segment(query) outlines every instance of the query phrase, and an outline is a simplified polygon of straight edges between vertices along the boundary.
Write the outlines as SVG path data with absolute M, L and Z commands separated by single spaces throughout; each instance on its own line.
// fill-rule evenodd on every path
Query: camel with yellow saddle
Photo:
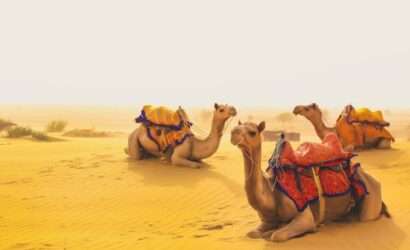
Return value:
M 359 164 L 352 164 L 351 159 L 354 154 L 344 151 L 335 133 L 330 133 L 325 136 L 322 144 L 308 143 L 303 144 L 294 152 L 291 145 L 282 138 L 278 143 L 274 152 L 268 163 L 267 173 L 261 169 L 262 143 L 261 135 L 266 123 L 255 124 L 249 122 L 244 124 L 240 123 L 231 131 L 231 143 L 240 149 L 244 158 L 245 180 L 245 190 L 249 204 L 256 210 L 262 223 L 247 235 L 252 238 L 268 238 L 274 241 L 285 241 L 304 234 L 316 231 L 319 225 L 328 221 L 339 220 L 348 215 L 358 217 L 360 221 L 368 221 L 378 219 L 381 215 L 390 216 L 382 200 L 380 183 L 364 171 Z
M 301 115 L 311 122 L 319 138 L 323 139 L 325 135 L 331 132 L 336 132 L 344 148 L 348 150 L 376 148 L 383 149 L 391 148 L 391 143 L 394 142 L 394 138 L 386 128 L 389 124 L 384 119 L 381 111 L 373 112 L 365 108 L 355 109 L 350 105 L 346 106 L 337 120 L 335 127 L 327 127 L 323 121 L 321 111 L 317 104 L 314 103 L 309 105 L 299 105 L 294 108 L 293 113 L 296 115 Z
M 225 105 L 220 105 L 215 103 L 210 134 L 204 139 L 200 139 L 191 132 L 191 123 L 185 111 L 180 107 L 175 111 L 162 107 L 145 106 L 135 121 L 142 124 L 130 134 L 128 140 L 128 147 L 125 151 L 131 159 L 140 160 L 149 156 L 160 157 L 165 157 L 170 159 L 172 164 L 191 167 L 200 167 L 200 160 L 207 158 L 214 154 L 218 149 L 223 133 L 226 121 L 237 114 L 236 110 L 233 106 Z

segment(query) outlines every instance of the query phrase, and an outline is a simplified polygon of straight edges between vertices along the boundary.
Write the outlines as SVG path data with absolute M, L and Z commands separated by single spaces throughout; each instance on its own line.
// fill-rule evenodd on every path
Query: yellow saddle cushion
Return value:
M 155 142 L 157 146 L 159 151 L 164 151 L 172 147 L 172 148 L 183 143 L 185 139 L 192 135 L 190 127 L 193 125 L 188 119 L 188 117 L 184 110 L 181 108 L 175 111 L 170 109 L 166 107 L 160 106 L 156 107 L 151 105 L 147 105 L 143 107 L 143 108 L 139 116 L 134 120 L 138 123 L 144 124 L 147 128 L 148 137 Z
M 156 107 L 151 105 L 147 105 L 143 107 L 143 108 L 139 117 L 135 118 L 137 123 L 143 123 L 146 125 L 153 125 L 162 127 L 167 128 L 173 130 L 179 130 L 186 126 L 190 127 L 190 123 L 186 114 L 181 108 L 175 111 L 163 106 Z
M 390 124 L 384 120 L 383 115 L 381 111 L 371 111 L 370 109 L 366 108 L 360 108 L 356 109 L 352 108 L 349 115 L 349 122 L 367 123 L 376 124 L 374 125 L 386 126 Z

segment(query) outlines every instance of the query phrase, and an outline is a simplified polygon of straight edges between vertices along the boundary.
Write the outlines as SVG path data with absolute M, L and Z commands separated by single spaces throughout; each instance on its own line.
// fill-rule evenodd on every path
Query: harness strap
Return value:
M 314 181 L 316 185 L 318 194 L 319 204 L 319 216 L 317 220 L 317 225 L 322 224 L 325 218 L 325 199 L 323 195 L 323 191 L 319 176 L 318 177 L 319 171 L 319 167 L 317 166 L 315 166 L 311 168 Z

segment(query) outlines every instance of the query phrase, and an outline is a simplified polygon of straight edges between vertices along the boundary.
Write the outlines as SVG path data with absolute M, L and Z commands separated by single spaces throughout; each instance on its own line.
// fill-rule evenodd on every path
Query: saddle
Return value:
M 354 109 L 354 107 L 348 104 L 337 120 L 336 125 L 336 129 L 339 136 L 344 146 L 351 145 L 356 146 L 354 147 L 364 146 L 366 142 L 366 139 L 373 138 L 378 139 L 376 138 L 387 139 L 392 141 L 396 140 L 386 128 L 390 124 L 384 120 L 383 116 L 380 111 L 373 112 L 366 108 Z
M 283 193 L 293 201 L 298 211 L 303 211 L 310 203 L 319 202 L 319 222 L 323 222 L 325 207 L 325 197 L 333 197 L 345 195 L 350 193 L 357 201 L 367 193 L 364 183 L 360 181 L 356 173 L 361 164 L 352 164 L 351 160 L 355 155 L 349 152 L 344 151 L 342 146 L 336 134 L 330 133 L 323 139 L 322 143 L 303 143 L 294 151 L 291 144 L 282 138 L 278 142 L 274 152 L 269 161 L 269 165 L 267 170 L 272 177 L 273 186 Z
M 157 107 L 149 105 L 143 106 L 143 108 L 139 116 L 135 119 L 136 123 L 141 123 L 146 126 L 148 136 L 157 146 L 159 152 L 165 152 L 170 150 L 183 143 L 188 137 L 192 136 L 191 129 L 192 124 L 184 110 L 180 107 L 175 111 L 162 106 Z
M 384 118 L 382 112 L 378 110 L 376 111 L 371 111 L 370 109 L 366 108 L 360 108 L 356 109 L 351 105 L 349 105 L 345 107 L 345 112 L 347 112 L 347 121 L 352 124 L 355 123 L 364 124 L 368 124 L 383 127 L 389 126 L 390 124 L 384 120 Z

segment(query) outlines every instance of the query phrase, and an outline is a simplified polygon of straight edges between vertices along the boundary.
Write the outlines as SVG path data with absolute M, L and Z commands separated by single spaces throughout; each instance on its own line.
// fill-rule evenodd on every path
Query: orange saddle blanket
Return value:
M 331 197 L 343 195 L 350 193 L 357 199 L 361 198 L 367 193 L 365 185 L 361 182 L 356 173 L 361 164 L 352 164 L 351 159 L 354 155 L 351 153 L 344 151 L 336 134 L 327 134 L 322 143 L 304 143 L 294 150 L 288 141 L 279 140 L 273 155 L 269 161 L 269 169 L 276 183 L 276 187 L 293 201 L 299 211 L 303 211 L 309 204 L 318 200 L 318 190 L 312 174 L 312 168 L 317 167 L 315 171 L 318 175 L 323 192 L 323 196 L 327 197 Z

